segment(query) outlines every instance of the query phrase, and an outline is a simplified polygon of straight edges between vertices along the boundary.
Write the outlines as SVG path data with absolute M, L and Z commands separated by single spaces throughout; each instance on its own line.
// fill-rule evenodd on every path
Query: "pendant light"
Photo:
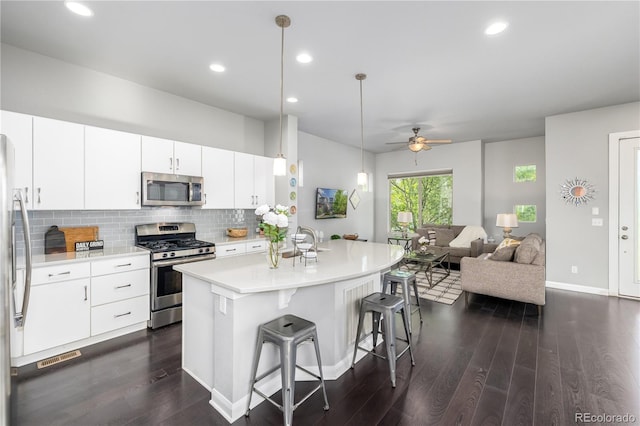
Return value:
M 368 176 L 364 169 L 364 152 L 363 148 L 364 142 L 363 109 L 362 85 L 362 81 L 367 78 L 366 74 L 360 73 L 355 75 L 356 80 L 358 80 L 360 84 L 360 105 L 361 139 L 361 170 L 357 176 L 357 185 L 361 187 L 361 189 L 366 190 L 367 185 L 368 181 Z
M 283 137 L 283 116 L 284 94 L 283 86 L 284 78 L 284 29 L 290 26 L 291 22 L 289 17 L 285 15 L 280 15 L 275 18 L 276 23 L 281 29 L 281 62 L 280 85 L 280 128 L 279 151 L 273 163 L 273 174 L 276 176 L 286 176 L 286 159 L 282 151 Z

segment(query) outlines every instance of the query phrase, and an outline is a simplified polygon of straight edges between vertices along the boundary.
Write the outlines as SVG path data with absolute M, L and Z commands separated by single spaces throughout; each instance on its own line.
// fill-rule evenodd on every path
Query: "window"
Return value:
M 514 182 L 536 182 L 536 165 L 525 165 L 523 166 L 515 166 L 514 177 Z
M 537 218 L 537 212 L 536 205 L 516 205 L 514 208 L 518 221 L 519 222 L 536 222 Z
M 452 191 L 453 175 L 451 171 L 411 176 L 389 176 L 390 224 L 390 230 L 399 230 L 400 226 L 397 221 L 398 211 L 410 211 L 413 216 L 413 223 L 408 226 L 409 231 L 414 231 L 423 223 L 452 224 Z

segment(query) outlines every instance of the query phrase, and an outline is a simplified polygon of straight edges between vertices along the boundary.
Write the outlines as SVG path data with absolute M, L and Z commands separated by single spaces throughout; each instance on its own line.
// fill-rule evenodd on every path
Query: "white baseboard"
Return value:
M 576 292 L 592 294 L 600 295 L 609 296 L 609 290 L 607 289 L 581 285 L 549 281 L 546 281 L 546 287 L 551 288 Z

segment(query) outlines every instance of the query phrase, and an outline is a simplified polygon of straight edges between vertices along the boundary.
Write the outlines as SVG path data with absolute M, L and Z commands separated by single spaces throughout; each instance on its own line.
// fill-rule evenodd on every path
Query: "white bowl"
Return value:
M 307 234 L 297 233 L 295 233 L 291 235 L 292 242 L 293 241 L 303 241 L 305 238 Z
M 309 250 L 312 246 L 312 244 L 310 243 L 301 243 L 297 244 L 297 246 L 300 250 Z

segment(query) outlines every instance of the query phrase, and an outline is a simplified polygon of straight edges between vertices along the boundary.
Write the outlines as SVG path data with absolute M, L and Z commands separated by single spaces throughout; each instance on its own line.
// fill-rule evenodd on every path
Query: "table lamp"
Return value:
M 398 212 L 397 220 L 400 225 L 401 225 L 402 229 L 402 237 L 406 239 L 408 234 L 407 229 L 409 223 L 412 223 L 413 219 L 412 214 L 411 212 L 407 212 L 401 211 L 402 212 Z
M 512 213 L 508 214 L 497 214 L 496 226 L 503 228 L 503 236 L 506 240 L 506 238 L 511 238 L 511 232 L 513 227 L 518 227 L 518 222 L 516 214 Z

